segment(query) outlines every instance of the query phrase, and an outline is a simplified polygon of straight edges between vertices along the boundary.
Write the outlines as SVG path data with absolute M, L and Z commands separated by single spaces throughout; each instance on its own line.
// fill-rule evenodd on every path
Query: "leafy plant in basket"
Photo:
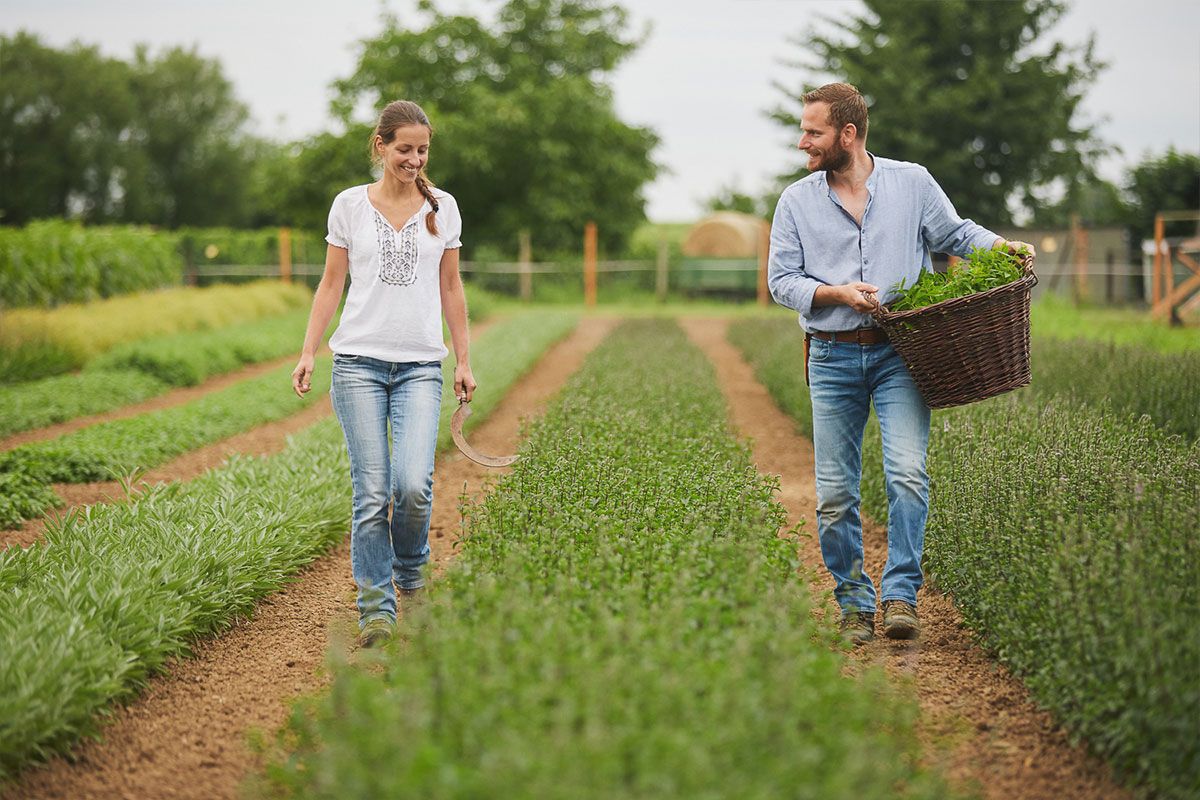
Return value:
M 943 301 L 967 296 L 1009 284 L 1023 277 L 1021 258 L 1029 254 L 1024 247 L 1015 255 L 1000 249 L 975 248 L 964 261 L 950 267 L 945 273 L 923 271 L 911 288 L 902 281 L 892 288 L 901 295 L 887 306 L 892 313 L 919 309 Z

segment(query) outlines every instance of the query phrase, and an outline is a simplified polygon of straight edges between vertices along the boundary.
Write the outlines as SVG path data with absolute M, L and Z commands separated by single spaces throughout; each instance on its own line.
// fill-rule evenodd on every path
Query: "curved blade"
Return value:
M 499 457 L 489 456 L 480 453 L 467 442 L 462 432 L 463 423 L 471 414 L 469 403 L 462 402 L 451 418 L 451 432 L 453 440 L 461 452 L 472 461 L 488 467 L 503 467 L 511 465 L 518 459 L 518 455 L 503 456 Z

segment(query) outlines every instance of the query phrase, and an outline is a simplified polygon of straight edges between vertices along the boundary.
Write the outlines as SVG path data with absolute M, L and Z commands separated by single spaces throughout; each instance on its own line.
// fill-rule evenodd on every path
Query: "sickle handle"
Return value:
M 495 468 L 509 466 L 517 460 L 517 455 L 497 457 L 481 454 L 467 442 L 462 432 L 463 424 L 472 413 L 468 402 L 461 400 L 459 406 L 452 416 L 451 425 L 452 439 L 461 452 L 469 459 L 484 466 Z

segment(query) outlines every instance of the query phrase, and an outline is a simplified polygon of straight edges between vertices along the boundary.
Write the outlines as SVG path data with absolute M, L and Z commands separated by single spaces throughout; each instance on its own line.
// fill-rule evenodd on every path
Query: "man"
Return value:
M 888 501 L 888 556 L 881 583 L 885 636 L 907 640 L 918 636 L 917 592 L 923 580 L 920 564 L 928 506 L 928 480 L 925 464 L 931 414 L 903 362 L 870 315 L 877 292 L 884 303 L 901 279 L 911 284 L 930 263 L 930 250 L 964 256 L 974 247 L 1034 248 L 1019 242 L 1008 242 L 973 222 L 959 218 L 949 200 L 925 167 L 875 156 L 866 150 L 868 114 L 865 102 L 855 86 L 835 82 L 805 94 L 799 149 L 806 153 L 811 174 L 789 186 L 781 196 L 772 225 L 768 281 L 775 301 L 798 312 L 806 337 L 806 366 L 812 404 L 819 540 L 824 561 L 835 581 L 843 635 L 856 646 L 873 639 L 876 604 L 875 585 L 863 570 L 862 529 L 859 508 L 863 432 L 872 401 L 881 426 Z

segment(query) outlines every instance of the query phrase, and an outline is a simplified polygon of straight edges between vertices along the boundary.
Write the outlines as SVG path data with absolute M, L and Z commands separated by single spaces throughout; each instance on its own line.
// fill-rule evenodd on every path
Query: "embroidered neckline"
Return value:
M 375 217 L 376 221 L 380 278 L 386 284 L 400 286 L 409 286 L 416 282 L 418 257 L 417 238 L 417 219 L 419 213 L 409 220 L 400 231 L 396 231 L 383 215 L 376 209 Z

